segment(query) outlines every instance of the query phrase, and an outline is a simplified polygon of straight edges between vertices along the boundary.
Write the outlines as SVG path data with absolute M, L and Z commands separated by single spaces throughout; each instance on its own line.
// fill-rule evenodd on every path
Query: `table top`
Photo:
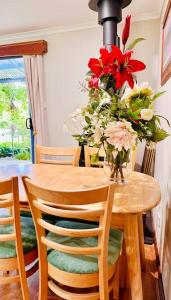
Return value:
M 21 180 L 21 176 L 28 176 L 36 183 L 40 185 L 45 186 L 50 189 L 59 190 L 73 190 L 91 188 L 106 184 L 105 174 L 103 168 L 88 168 L 57 165 L 37 164 L 21 164 L 19 165 L 9 165 L 0 167 L 0 180 L 2 180 L 14 176 L 19 176 L 20 194 L 20 201 L 27 201 L 24 189 Z M 139 213 L 147 211 L 157 206 L 160 202 L 161 196 L 159 183 L 153 177 L 137 172 L 132 172 L 130 176 L 127 184 L 121 185 L 116 185 L 113 208 L 113 213 Z

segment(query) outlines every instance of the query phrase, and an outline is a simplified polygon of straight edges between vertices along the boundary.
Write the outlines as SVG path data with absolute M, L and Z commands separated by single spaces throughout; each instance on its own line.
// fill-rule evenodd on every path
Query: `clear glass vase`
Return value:
M 105 175 L 109 181 L 111 181 L 117 184 L 125 184 L 128 182 L 129 176 L 131 172 L 130 161 L 130 153 L 126 152 L 127 153 L 122 153 L 122 157 L 120 154 L 115 157 L 116 156 L 112 153 L 107 153 L 105 158 L 104 165 L 104 171 Z

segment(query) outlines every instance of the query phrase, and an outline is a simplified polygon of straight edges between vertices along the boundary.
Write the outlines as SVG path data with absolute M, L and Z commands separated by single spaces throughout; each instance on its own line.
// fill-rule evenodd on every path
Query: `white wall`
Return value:
M 153 213 L 159 250 L 160 257 L 161 261 L 161 268 L 163 277 L 163 281 L 166 299 L 167 300 L 171 300 L 171 136 L 164 141 L 157 145 L 157 152 L 155 173 L 155 177 L 159 180 L 161 187 L 162 196 L 162 200 L 160 206 L 155 209 Z M 162 98 L 157 101 L 156 108 L 159 113 L 167 118 L 171 123 L 171 77 L 167 82 L 162 88 L 166 93 Z M 160 47 L 159 60 L 161 64 L 161 54 L 162 28 L 163 18 L 167 3 L 165 0 L 165 4 L 160 22 Z M 160 83 L 160 71 L 158 74 L 158 87 L 161 88 Z M 168 131 L 168 127 L 164 121 L 163 125 Z
M 84 79 L 87 69 L 87 63 L 90 55 L 97 55 L 97 50 L 101 43 L 101 30 L 98 28 L 65 33 L 55 35 L 46 37 L 49 51 L 44 60 L 45 68 L 45 80 L 47 105 L 49 132 L 49 145 L 67 146 L 73 144 L 74 142 L 73 138 L 63 130 L 63 125 L 66 118 L 70 114 L 78 107 L 83 106 L 86 102 L 87 98 L 86 94 L 82 93 L 80 89 L 80 84 Z

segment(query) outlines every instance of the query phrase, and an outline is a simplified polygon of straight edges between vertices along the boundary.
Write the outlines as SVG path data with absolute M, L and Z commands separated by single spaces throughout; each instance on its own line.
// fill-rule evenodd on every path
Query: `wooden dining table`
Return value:
M 141 270 L 145 269 L 145 260 L 144 245 L 142 221 L 142 213 L 148 211 L 157 206 L 160 202 L 161 196 L 159 183 L 154 178 L 144 174 L 135 172 L 132 172 L 130 176 L 127 184 L 120 185 L 116 185 L 114 194 L 112 216 L 111 226 L 123 230 L 126 249 L 126 253 L 128 269 L 128 274 L 130 285 L 132 300 L 142 300 L 143 298 Z M 21 178 L 23 176 L 28 176 L 37 184 L 53 190 L 80 190 L 88 188 L 91 188 L 107 184 L 107 180 L 104 172 L 102 168 L 91 168 L 44 164 L 19 164 L 17 165 L 8 165 L 0 167 L 0 180 L 14 176 L 19 176 L 19 180 L 20 202 L 21 208 L 28 208 L 28 204 Z

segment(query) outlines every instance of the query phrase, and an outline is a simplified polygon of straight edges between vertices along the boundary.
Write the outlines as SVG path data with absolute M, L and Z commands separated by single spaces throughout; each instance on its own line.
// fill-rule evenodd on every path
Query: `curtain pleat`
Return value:
M 26 81 L 28 90 L 28 94 L 30 103 L 31 110 L 31 114 L 33 126 L 33 131 L 35 138 L 35 144 L 45 145 L 46 143 L 46 124 L 45 126 L 46 120 L 45 107 L 44 86 L 43 65 L 43 57 L 40 55 L 36 55 L 32 56 L 24 56 L 25 71 L 26 77 Z

